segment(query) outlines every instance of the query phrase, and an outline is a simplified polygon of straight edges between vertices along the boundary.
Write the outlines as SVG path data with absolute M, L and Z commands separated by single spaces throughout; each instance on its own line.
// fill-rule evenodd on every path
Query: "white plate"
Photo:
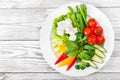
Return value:
M 66 66 L 58 68 L 55 64 L 54 66 L 54 62 L 57 60 L 56 55 L 55 57 L 53 50 L 52 52 L 51 43 L 50 36 L 53 22 L 54 18 L 55 18 L 63 14 L 66 14 L 68 11 L 67 6 L 70 6 L 75 8 L 76 5 L 80 5 L 81 3 L 78 2 L 76 3 L 67 4 L 56 9 L 52 11 L 44 23 L 41 30 L 40 35 L 40 44 L 42 53 L 44 57 L 50 66 L 56 70 L 57 71 L 65 75 L 74 76 L 85 76 L 93 73 L 96 72 L 102 68 L 106 63 L 109 59 L 112 53 L 114 45 L 114 35 L 113 31 L 112 26 L 109 20 L 100 10 L 89 4 L 86 4 L 88 13 L 88 15 L 96 19 L 103 28 L 104 30 L 104 34 L 106 41 L 104 45 L 104 46 L 107 51 L 107 53 L 105 53 L 106 57 L 105 56 L 104 62 L 105 63 L 101 64 L 96 63 L 99 68 L 100 69 L 95 69 L 91 67 L 88 68 L 84 70 L 77 70 L 73 67 L 68 71 L 66 71 Z

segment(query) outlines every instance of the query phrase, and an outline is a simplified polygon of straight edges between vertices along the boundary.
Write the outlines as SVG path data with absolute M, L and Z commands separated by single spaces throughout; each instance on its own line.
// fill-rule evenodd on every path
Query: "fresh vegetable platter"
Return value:
M 72 3 L 63 6 L 57 9 L 53 10 L 53 11 L 48 17 L 44 23 L 41 31 L 40 34 L 41 39 L 40 40 L 41 51 L 42 51 L 44 57 L 50 65 L 52 67 L 58 71 L 66 75 L 73 76 L 85 76 L 95 72 L 101 69 L 109 59 L 112 53 L 113 48 L 114 44 L 114 36 L 112 26 L 107 17 L 99 10 L 93 6 L 88 4 L 80 3 Z

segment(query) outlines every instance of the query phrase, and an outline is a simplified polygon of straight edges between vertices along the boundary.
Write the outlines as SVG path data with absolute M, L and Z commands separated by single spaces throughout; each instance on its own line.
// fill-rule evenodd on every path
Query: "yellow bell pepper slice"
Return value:
M 58 67 L 61 67 L 69 64 L 73 58 L 74 57 L 70 57 L 66 58 L 66 59 L 62 61 L 63 62 L 59 64 Z
M 57 48 L 59 48 L 65 46 L 65 43 L 62 42 Z
M 58 49 L 55 53 L 55 55 L 57 55 L 61 53 L 62 53 L 67 50 L 67 47 L 66 46 L 62 46 L 59 48 Z

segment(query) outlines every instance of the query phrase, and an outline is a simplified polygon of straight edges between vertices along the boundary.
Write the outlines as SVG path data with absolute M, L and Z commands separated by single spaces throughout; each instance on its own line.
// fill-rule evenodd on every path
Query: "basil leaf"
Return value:
M 86 53 L 92 57 L 95 55 L 95 50 L 93 49 L 94 50 L 90 50 Z
M 83 39 L 84 41 L 88 39 L 88 36 L 84 36 Z
M 66 47 L 70 50 L 75 50 L 76 49 L 77 51 L 78 47 L 78 46 L 74 41 L 68 40 L 66 42 L 65 40 Z
M 81 59 L 90 60 L 91 60 L 92 57 L 86 52 L 81 52 L 79 55 Z
M 84 49 L 91 50 L 89 49 L 94 49 L 96 48 L 91 45 L 86 45 L 82 48 Z

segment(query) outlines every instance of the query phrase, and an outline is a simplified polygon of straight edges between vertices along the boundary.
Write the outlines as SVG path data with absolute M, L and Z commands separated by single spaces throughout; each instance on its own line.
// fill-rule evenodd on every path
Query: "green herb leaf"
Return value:
M 76 54 L 75 50 L 69 50 L 69 49 L 65 51 L 65 55 L 66 54 L 71 57 L 75 56 Z
M 90 60 L 91 60 L 92 57 L 86 52 L 81 52 L 79 55 L 81 59 Z
M 89 49 L 94 49 L 96 48 L 91 45 L 86 45 L 82 48 L 84 49 L 91 50 Z
M 89 54 L 92 58 L 95 54 L 95 50 L 93 49 L 91 50 L 90 50 L 86 53 Z
M 72 57 L 77 55 L 78 54 L 79 54 L 78 46 L 74 41 L 69 40 L 65 41 L 66 47 L 69 49 L 65 51 L 65 55 L 66 53 L 67 55 Z
M 66 42 L 65 40 L 66 47 L 70 50 L 77 50 L 78 48 L 78 46 L 74 41 L 68 40 Z
M 88 36 L 84 36 L 83 39 L 83 41 L 86 41 L 88 38 Z

